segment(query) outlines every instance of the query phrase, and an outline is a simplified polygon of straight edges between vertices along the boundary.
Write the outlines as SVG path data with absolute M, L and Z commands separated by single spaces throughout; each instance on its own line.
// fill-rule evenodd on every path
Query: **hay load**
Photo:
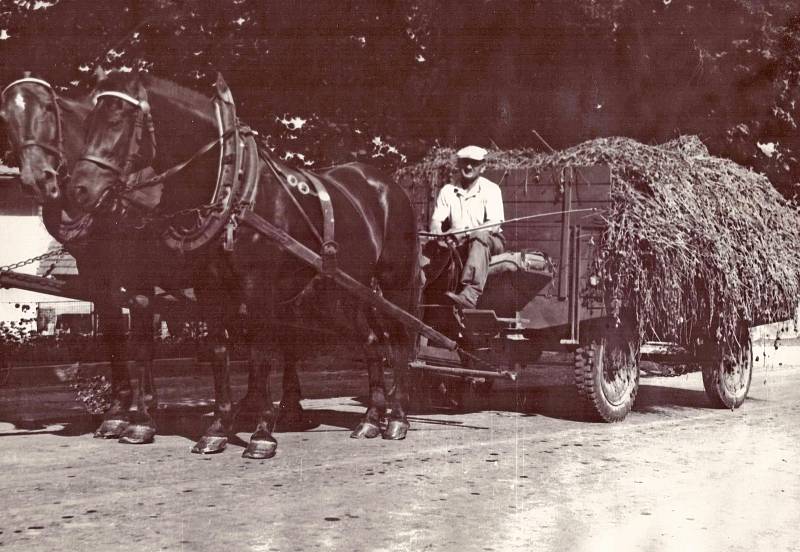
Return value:
M 731 342 L 740 320 L 752 325 L 793 318 L 800 298 L 800 216 L 796 207 L 784 199 L 764 176 L 725 159 L 711 156 L 697 137 L 683 137 L 659 146 L 649 146 L 627 138 L 599 138 L 550 155 L 525 150 L 493 151 L 488 161 L 489 166 L 507 168 L 539 168 L 603 164 L 612 167 L 611 207 L 605 215 L 607 225 L 595 262 L 596 273 L 617 314 L 627 309 L 635 313 L 643 339 L 670 341 L 690 345 L 695 336 L 703 334 Z M 439 182 L 445 181 L 454 164 L 453 149 L 435 149 L 423 162 L 400 170 L 401 176 L 421 182 L 437 177 Z

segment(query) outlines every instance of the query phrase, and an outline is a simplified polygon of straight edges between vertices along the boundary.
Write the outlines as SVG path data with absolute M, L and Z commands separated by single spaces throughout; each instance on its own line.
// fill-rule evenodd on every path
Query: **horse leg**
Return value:
M 374 438 L 381 434 L 380 424 L 386 412 L 385 386 L 383 368 L 383 357 L 377 335 L 366 325 L 363 310 L 358 310 L 358 325 L 367 328 L 366 341 L 363 347 L 365 361 L 367 365 L 369 384 L 369 399 L 368 408 L 363 419 L 351 434 L 351 438 Z
M 259 367 L 253 364 L 252 346 L 249 342 L 245 344 L 248 348 L 249 352 L 248 357 L 250 359 L 248 365 L 248 383 L 245 396 L 237 402 L 234 411 L 234 424 L 241 422 L 242 418 L 249 419 L 257 417 L 263 400 L 258 387 L 258 373 Z
M 132 344 L 135 348 L 135 357 L 137 368 L 137 410 L 132 416 L 131 422 L 120 437 L 119 442 L 126 444 L 147 444 L 153 442 L 156 431 L 155 423 L 149 412 L 150 406 L 154 400 L 154 389 L 152 372 L 154 352 L 153 314 L 146 304 L 138 303 L 131 308 L 133 337 Z M 141 300 L 146 303 L 146 299 Z
M 210 333 L 213 337 L 214 343 L 212 358 L 212 367 L 214 379 L 215 397 L 215 403 L 214 420 L 192 449 L 192 453 L 211 454 L 222 452 L 227 446 L 228 436 L 232 429 L 233 423 L 230 378 L 229 353 L 224 329 L 220 320 L 210 324 Z
M 252 369 L 255 371 L 256 383 L 261 401 L 256 428 L 250 438 L 249 442 L 242 455 L 244 458 L 257 459 L 270 459 L 276 454 L 277 442 L 272 434 L 276 418 L 271 396 L 270 379 L 270 362 L 267 362 L 267 357 L 263 345 L 254 343 L 251 347 L 251 356 L 250 361 Z
M 154 369 L 155 343 L 154 344 L 155 334 L 154 317 L 151 312 L 149 319 L 151 322 L 149 331 L 146 335 L 146 347 L 149 347 L 148 361 L 144 365 L 144 371 L 143 375 L 144 383 L 144 400 L 149 410 L 158 410 L 158 398 L 157 389 L 155 384 Z
M 385 431 L 383 433 L 383 438 L 389 440 L 401 440 L 405 438 L 410 426 L 407 417 L 407 410 L 409 402 L 408 385 L 408 378 L 409 364 L 415 351 L 416 341 L 416 336 L 406 328 L 397 326 L 390 334 L 390 342 L 388 346 L 394 377 L 393 393 L 391 399 L 391 410 Z
M 111 305 L 97 303 L 100 320 L 100 324 L 108 357 L 110 362 L 111 370 L 112 400 L 110 408 L 105 412 L 101 424 L 95 432 L 93 437 L 100 438 L 119 438 L 125 430 L 130 422 L 129 417 L 129 411 L 132 404 L 132 391 L 126 356 L 126 338 L 124 328 L 124 320 L 120 309 Z
M 282 393 L 278 416 L 278 425 L 284 430 L 290 430 L 301 431 L 314 426 L 314 422 L 307 416 L 301 405 L 301 389 L 297 371 L 298 357 L 294 343 L 282 346 L 283 373 L 282 382 Z

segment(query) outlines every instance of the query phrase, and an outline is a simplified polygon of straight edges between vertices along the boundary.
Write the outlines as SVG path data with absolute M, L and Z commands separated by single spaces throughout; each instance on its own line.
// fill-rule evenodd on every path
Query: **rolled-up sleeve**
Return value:
M 450 217 L 451 211 L 448 199 L 448 191 L 446 186 L 439 191 L 433 213 L 431 217 L 431 230 L 437 232 L 441 230 L 441 225 L 446 219 Z
M 500 187 L 494 184 L 490 189 L 490 193 L 488 194 L 486 205 L 486 213 L 487 223 L 500 222 L 504 221 L 504 209 L 502 195 Z

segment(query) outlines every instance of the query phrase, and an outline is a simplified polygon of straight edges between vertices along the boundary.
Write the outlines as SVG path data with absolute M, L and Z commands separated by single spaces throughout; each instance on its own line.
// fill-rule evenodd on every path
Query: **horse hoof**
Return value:
M 371 439 L 376 437 L 381 434 L 380 427 L 370 422 L 361 422 L 354 431 L 350 435 L 351 438 L 360 439 Z
M 251 439 L 247 446 L 243 452 L 242 457 L 250 459 L 256 459 L 260 460 L 272 458 L 276 454 L 277 444 L 275 440 L 258 439 L 258 440 Z
M 95 431 L 94 436 L 95 438 L 108 439 L 118 439 L 125 431 L 129 425 L 129 422 L 125 420 L 115 419 L 108 419 L 103 421 L 100 427 Z
M 387 425 L 386 431 L 383 434 L 383 439 L 392 440 L 404 440 L 410 425 L 407 421 L 401 420 L 390 420 Z
M 146 425 L 136 424 L 130 424 L 119 439 L 119 442 L 125 444 L 132 444 L 136 445 L 141 444 L 148 444 L 153 442 L 156 431 L 155 427 Z
M 219 453 L 225 450 L 228 441 L 227 437 L 213 436 L 203 436 L 195 445 L 192 449 L 191 453 L 204 454 L 214 454 Z

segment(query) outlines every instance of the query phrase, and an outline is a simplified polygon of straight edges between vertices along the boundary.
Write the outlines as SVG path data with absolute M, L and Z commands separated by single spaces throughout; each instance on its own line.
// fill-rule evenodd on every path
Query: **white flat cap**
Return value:
M 473 145 L 469 145 L 459 150 L 456 154 L 458 159 L 467 159 L 477 161 L 484 161 L 488 151 L 481 147 Z

